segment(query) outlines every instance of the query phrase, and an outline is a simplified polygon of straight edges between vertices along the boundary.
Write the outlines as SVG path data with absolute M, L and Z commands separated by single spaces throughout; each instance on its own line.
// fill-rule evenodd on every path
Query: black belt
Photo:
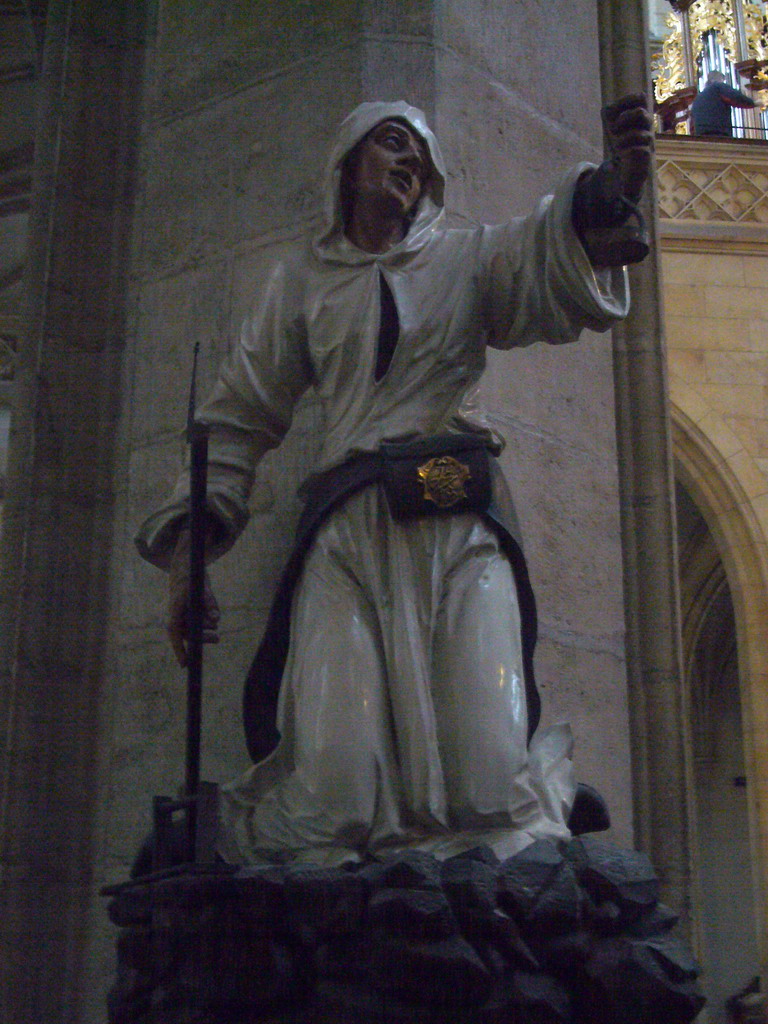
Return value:
M 323 519 L 330 504 L 336 504 L 364 486 L 379 482 L 383 484 L 391 515 L 398 521 L 419 516 L 472 511 L 485 512 L 491 503 L 491 475 L 488 449 L 484 439 L 470 435 L 447 434 L 405 442 L 383 442 L 376 452 L 356 455 L 339 466 L 313 476 L 301 487 L 299 494 L 305 501 L 305 510 L 298 528 L 299 537 L 312 525 L 319 514 Z

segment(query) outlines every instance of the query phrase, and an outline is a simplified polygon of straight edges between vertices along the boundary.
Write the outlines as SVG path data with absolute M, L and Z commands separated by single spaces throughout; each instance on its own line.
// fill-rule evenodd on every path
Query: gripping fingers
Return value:
M 609 145 L 617 171 L 622 193 L 633 202 L 638 200 L 649 172 L 653 145 L 652 121 L 645 94 L 640 93 L 627 96 L 603 110 L 603 118 Z
M 167 632 L 176 660 L 183 669 L 188 663 L 187 649 L 189 610 L 189 580 L 185 573 L 171 573 L 168 611 Z M 202 638 L 204 643 L 219 643 L 218 626 L 220 619 L 220 610 L 206 573 L 203 601 L 203 634 Z
M 186 606 L 178 613 L 172 609 L 167 627 L 167 633 L 176 659 L 182 669 L 187 666 L 188 614 Z M 202 637 L 203 643 L 210 644 L 216 644 L 221 641 L 217 630 L 219 617 L 217 613 L 216 619 L 209 619 L 206 613 Z
M 605 118 L 609 129 L 614 134 L 621 134 L 631 130 L 642 130 L 650 133 L 652 123 L 650 113 L 645 106 L 639 106 L 626 109 L 620 114 L 614 118 Z
M 638 109 L 643 109 L 647 110 L 648 105 L 646 93 L 640 92 L 626 95 L 613 104 L 607 105 L 603 108 L 603 116 L 606 123 L 609 127 L 626 111 L 632 111 Z
M 181 615 L 175 614 L 173 607 L 171 610 L 167 627 L 167 632 L 174 655 L 181 668 L 185 668 L 187 664 L 186 639 L 186 610 L 184 609 Z
M 611 139 L 613 147 L 618 150 L 635 146 L 651 147 L 653 139 L 651 114 L 647 107 L 644 94 L 632 97 L 628 97 L 611 107 L 604 108 L 603 117 L 606 130 Z

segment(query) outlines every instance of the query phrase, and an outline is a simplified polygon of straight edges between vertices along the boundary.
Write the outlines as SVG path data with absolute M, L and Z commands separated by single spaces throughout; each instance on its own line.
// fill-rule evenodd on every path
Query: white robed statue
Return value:
M 324 434 L 317 470 L 301 489 L 307 505 L 295 548 L 246 689 L 246 731 L 254 765 L 223 789 L 219 851 L 231 863 L 304 860 L 332 865 L 411 847 L 445 857 L 484 843 L 505 859 L 539 838 L 566 839 L 575 789 L 568 727 L 537 731 L 539 703 L 532 671 L 536 615 L 514 510 L 496 462 L 504 440 L 491 430 L 475 397 L 487 349 L 574 342 L 585 327 L 602 332 L 628 313 L 625 259 L 636 259 L 636 206 L 649 166 L 650 121 L 640 95 L 617 103 L 606 118 L 615 158 L 599 168 L 579 164 L 528 216 L 497 225 L 454 229 L 445 225 L 443 158 L 422 112 L 403 102 L 362 104 L 341 124 L 327 168 L 323 227 L 278 262 L 198 418 L 210 429 L 208 485 L 208 558 L 217 558 L 233 544 L 248 520 L 248 499 L 258 461 L 286 435 L 298 397 L 314 386 L 323 413 Z M 145 522 L 137 539 L 142 555 L 171 572 L 171 641 L 182 665 L 186 645 L 188 478 L 183 473 L 169 502 Z M 206 590 L 206 632 L 214 640 L 219 608 Z

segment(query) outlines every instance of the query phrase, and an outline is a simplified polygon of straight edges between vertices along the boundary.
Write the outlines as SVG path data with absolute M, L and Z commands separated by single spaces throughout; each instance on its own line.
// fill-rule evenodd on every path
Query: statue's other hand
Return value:
M 190 591 L 189 560 L 189 532 L 185 529 L 180 534 L 170 562 L 167 631 L 175 657 L 182 668 L 187 666 L 187 651 Z M 204 576 L 203 605 L 203 643 L 219 643 L 218 627 L 220 616 L 220 609 L 210 584 L 207 570 Z
M 603 110 L 603 119 L 613 160 L 619 179 L 622 194 L 634 202 L 638 200 L 649 173 L 653 146 L 653 124 L 646 95 L 641 93 L 627 95 Z

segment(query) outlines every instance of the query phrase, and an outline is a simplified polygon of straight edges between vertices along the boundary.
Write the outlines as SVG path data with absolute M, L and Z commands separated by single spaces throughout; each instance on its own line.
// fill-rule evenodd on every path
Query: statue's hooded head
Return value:
M 422 143 L 427 172 L 423 182 L 420 196 L 409 215 L 409 227 L 402 241 L 390 251 L 394 255 L 417 251 L 427 242 L 443 215 L 445 176 L 443 161 L 437 141 L 428 126 L 422 111 L 402 101 L 394 102 L 368 102 L 360 105 L 342 121 L 328 160 L 324 182 L 324 220 L 323 227 L 315 243 L 315 251 L 322 259 L 336 259 L 351 255 L 343 243 L 345 226 L 349 215 L 351 199 L 350 182 L 360 144 L 373 129 L 382 122 L 392 120 L 404 123 Z

